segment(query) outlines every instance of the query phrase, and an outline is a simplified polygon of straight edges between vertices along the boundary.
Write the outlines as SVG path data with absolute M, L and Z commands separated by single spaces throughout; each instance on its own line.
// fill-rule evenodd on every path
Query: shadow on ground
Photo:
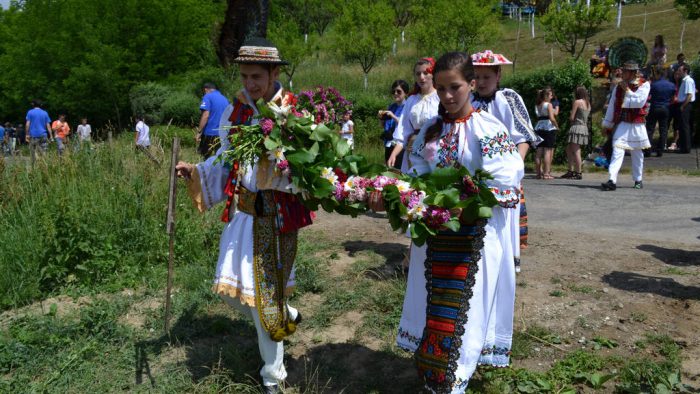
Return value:
M 255 329 L 251 322 L 243 318 L 234 319 L 221 315 L 208 315 L 196 312 L 197 307 L 193 306 L 184 312 L 172 327 L 169 336 L 165 334 L 155 339 L 134 343 L 134 357 L 135 385 L 146 383 L 153 388 L 158 388 L 158 376 L 153 375 L 153 362 L 158 358 L 159 365 L 179 362 L 178 353 L 185 351 L 184 363 L 194 381 L 198 382 L 219 369 L 225 369 L 236 382 L 250 381 L 250 376 L 258 378 L 258 370 L 262 366 L 259 355 Z
M 665 248 L 660 246 L 648 244 L 636 246 L 639 250 L 651 253 L 653 257 L 666 264 L 678 266 L 691 266 L 700 265 L 700 251 L 689 251 L 678 249 Z
M 354 240 L 343 242 L 343 247 L 350 257 L 356 257 L 358 252 L 371 251 L 381 256 L 385 259 L 384 265 L 378 269 L 381 279 L 392 278 L 401 273 L 401 265 L 403 260 L 410 250 L 407 245 L 399 243 L 382 243 L 371 241 Z
M 656 294 L 661 296 L 683 300 L 693 299 L 694 300 L 700 300 L 700 287 L 688 286 L 678 283 L 673 278 L 648 276 L 635 273 L 614 271 L 601 277 L 603 281 L 612 287 L 622 290 L 643 293 Z
M 291 359 L 286 362 L 289 375 L 288 379 L 289 383 L 300 388 L 302 392 L 335 393 L 356 394 L 373 392 L 384 393 L 412 393 L 419 392 L 422 386 L 417 374 L 414 363 L 412 358 L 405 358 L 386 352 L 372 350 L 361 345 L 346 343 L 341 344 L 326 344 L 308 350 L 305 355 L 297 359 Z

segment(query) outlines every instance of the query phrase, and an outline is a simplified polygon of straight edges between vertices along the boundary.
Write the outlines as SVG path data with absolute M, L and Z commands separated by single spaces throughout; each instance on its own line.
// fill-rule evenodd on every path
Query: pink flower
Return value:
M 433 229 L 438 229 L 441 227 L 451 219 L 451 215 L 449 211 L 445 208 L 438 207 L 434 206 L 430 206 L 426 211 L 424 216 L 424 220 L 427 226 Z
M 480 191 L 479 187 L 475 184 L 471 177 L 467 175 L 463 179 L 463 184 L 465 189 L 465 193 L 469 196 L 478 194 Z
M 274 127 L 274 123 L 272 119 L 266 118 L 265 118 L 261 120 L 259 124 L 261 128 L 264 135 L 267 136 L 270 134 Z
M 289 169 L 289 164 L 287 160 L 282 160 L 276 164 L 278 170 L 284 171 L 285 170 Z
M 344 190 L 344 185 L 341 183 L 337 183 L 335 186 L 334 196 L 336 200 L 340 202 L 344 201 L 347 195 L 347 194 Z

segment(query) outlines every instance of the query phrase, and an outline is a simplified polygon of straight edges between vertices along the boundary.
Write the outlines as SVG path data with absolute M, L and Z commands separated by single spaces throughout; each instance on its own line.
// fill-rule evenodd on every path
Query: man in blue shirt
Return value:
M 50 123 L 51 123 L 48 113 L 41 108 L 41 101 L 35 100 L 31 102 L 33 109 L 27 111 L 25 128 L 26 132 L 26 142 L 30 144 L 30 148 L 32 165 L 35 161 L 37 149 L 42 154 L 46 152 L 48 144 L 48 139 L 53 140 L 53 135 Z
M 665 71 L 660 67 L 656 66 L 652 70 L 653 81 L 650 90 L 650 107 L 646 122 L 646 127 L 650 143 L 652 143 L 652 150 L 656 152 L 656 157 L 662 157 L 666 145 L 668 128 L 670 117 L 670 105 L 675 93 L 676 88 L 674 84 L 666 79 Z M 656 145 L 653 145 L 653 137 L 655 129 L 657 122 L 660 136 Z
M 6 152 L 6 137 L 5 128 L 0 123 L 0 156 L 3 156 Z
M 212 83 L 204 83 L 203 88 L 205 94 L 200 105 L 201 115 L 198 129 L 197 140 L 199 144 L 198 150 L 205 160 L 214 154 L 220 145 L 219 136 L 219 124 L 224 110 L 229 106 L 229 102 L 217 89 L 216 85 Z

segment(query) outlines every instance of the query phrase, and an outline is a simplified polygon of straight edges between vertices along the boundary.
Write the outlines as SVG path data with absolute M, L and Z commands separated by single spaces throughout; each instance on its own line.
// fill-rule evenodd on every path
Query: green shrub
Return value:
M 129 96 L 133 115 L 138 115 L 140 114 L 145 116 L 147 123 L 158 124 L 162 122 L 163 118 L 162 105 L 171 93 L 171 89 L 164 85 L 154 82 L 147 82 L 135 85 L 130 91 Z
M 557 118 L 560 128 L 557 134 L 557 138 L 554 161 L 558 163 L 566 162 L 565 148 L 566 144 L 566 136 L 569 126 L 569 116 L 574 98 L 574 93 L 577 86 L 584 86 L 590 91 L 592 83 L 588 63 L 570 61 L 564 65 L 538 69 L 532 72 L 515 74 L 503 79 L 502 86 L 512 88 L 522 96 L 533 121 L 533 127 L 537 122 L 535 111 L 535 106 L 537 95 L 537 91 L 547 86 L 552 88 L 560 102 L 560 112 Z M 586 147 L 582 147 L 582 155 L 588 153 Z
M 168 123 L 172 119 L 173 124 L 185 126 L 192 126 L 198 124 L 200 116 L 199 105 L 199 100 L 194 94 L 178 91 L 170 94 L 162 104 L 163 123 Z

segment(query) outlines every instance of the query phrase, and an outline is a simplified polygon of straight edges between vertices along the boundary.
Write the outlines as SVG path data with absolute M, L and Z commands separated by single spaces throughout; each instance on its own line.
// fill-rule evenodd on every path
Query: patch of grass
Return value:
M 661 271 L 662 274 L 675 275 L 683 276 L 688 275 L 696 275 L 696 274 L 679 268 L 677 267 L 670 267 L 666 269 Z
M 563 297 L 567 294 L 561 290 L 556 289 L 558 290 L 553 290 L 549 292 L 549 295 L 553 297 Z
M 630 314 L 630 318 L 632 321 L 641 323 L 646 321 L 648 318 L 648 317 L 645 313 L 641 312 L 633 312 Z
M 551 278 L 550 279 L 550 283 L 555 284 L 561 284 L 561 278 L 557 277 L 553 277 Z
M 580 286 L 572 283 L 567 286 L 567 290 L 568 289 L 573 292 L 578 293 L 585 294 L 589 294 L 594 292 L 594 290 L 592 287 L 583 285 L 584 286 Z

